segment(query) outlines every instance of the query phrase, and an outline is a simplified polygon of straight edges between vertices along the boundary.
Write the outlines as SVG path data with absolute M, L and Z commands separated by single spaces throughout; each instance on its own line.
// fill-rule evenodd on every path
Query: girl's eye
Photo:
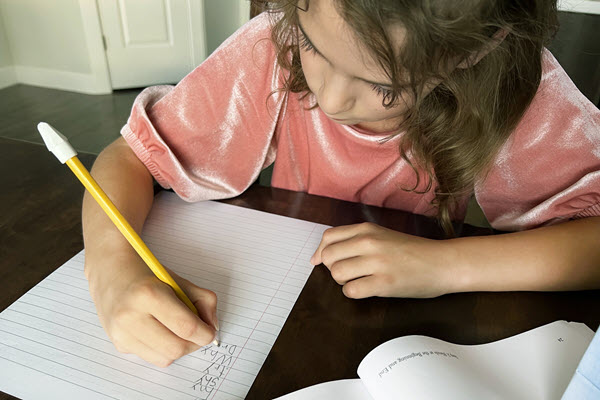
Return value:
M 385 107 L 390 107 L 394 97 L 391 89 L 378 85 L 372 84 L 371 86 L 378 96 L 381 96 Z M 313 45 L 300 30 L 298 33 L 299 40 L 299 44 L 300 48 L 306 51 L 315 55 L 319 55 L 319 54 Z
M 372 89 L 377 93 L 377 95 L 382 97 L 384 103 L 389 103 L 391 100 L 393 96 L 393 91 L 390 89 L 383 87 L 382 86 L 373 84 L 374 85 L 371 85 Z
M 299 44 L 302 49 L 315 55 L 318 55 L 318 53 L 314 47 L 302 32 L 299 32 Z

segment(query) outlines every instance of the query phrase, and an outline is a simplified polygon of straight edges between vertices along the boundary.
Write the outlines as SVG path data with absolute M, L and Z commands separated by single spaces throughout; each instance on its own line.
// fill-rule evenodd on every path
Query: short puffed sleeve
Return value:
M 510 138 L 500 150 L 488 175 L 475 185 L 475 196 L 493 228 L 512 231 L 528 229 L 567 220 L 600 215 L 600 111 L 580 93 L 568 76 L 549 51 L 544 50 L 542 80 L 534 99 Z
M 280 86 L 281 70 L 277 65 L 275 49 L 270 39 L 271 27 L 271 16 L 264 13 L 247 23 L 221 45 L 213 54 L 175 86 L 156 86 L 145 89 L 135 100 L 131 114 L 121 133 L 130 146 L 161 186 L 172 189 L 184 200 L 194 201 L 232 197 L 241 193 L 255 180 L 262 169 L 273 162 L 275 155 L 274 132 L 286 96 L 276 90 Z

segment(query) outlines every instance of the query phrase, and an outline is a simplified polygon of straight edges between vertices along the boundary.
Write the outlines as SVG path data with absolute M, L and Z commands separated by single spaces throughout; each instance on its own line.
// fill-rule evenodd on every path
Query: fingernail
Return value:
M 220 343 L 221 341 L 220 339 L 220 335 L 217 329 L 217 333 L 216 331 L 215 336 L 212 343 L 216 346 L 219 347 L 220 347 Z

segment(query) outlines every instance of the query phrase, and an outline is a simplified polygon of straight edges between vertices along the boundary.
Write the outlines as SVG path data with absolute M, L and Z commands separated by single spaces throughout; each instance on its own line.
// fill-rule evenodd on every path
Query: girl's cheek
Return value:
M 301 51 L 300 55 L 301 64 L 305 79 L 309 88 L 311 92 L 316 93 L 319 87 L 319 83 L 322 79 L 321 78 L 322 71 L 320 69 L 318 65 L 318 60 L 315 60 L 315 56 L 305 53 Z

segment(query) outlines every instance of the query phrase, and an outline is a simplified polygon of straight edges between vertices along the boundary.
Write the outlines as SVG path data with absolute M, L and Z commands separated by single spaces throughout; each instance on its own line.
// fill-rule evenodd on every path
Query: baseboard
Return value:
M 597 0 L 560 0 L 558 3 L 558 10 L 562 11 L 583 13 L 600 15 L 600 2 Z
M 23 66 L 13 66 L 15 73 L 17 82 L 24 84 L 62 90 L 71 91 L 88 94 L 107 94 L 111 93 L 112 89 L 104 84 L 94 75 L 42 68 Z
M 11 86 L 18 83 L 17 76 L 13 65 L 10 66 L 2 67 L 0 69 L 0 89 L 7 88 L 5 87 Z

